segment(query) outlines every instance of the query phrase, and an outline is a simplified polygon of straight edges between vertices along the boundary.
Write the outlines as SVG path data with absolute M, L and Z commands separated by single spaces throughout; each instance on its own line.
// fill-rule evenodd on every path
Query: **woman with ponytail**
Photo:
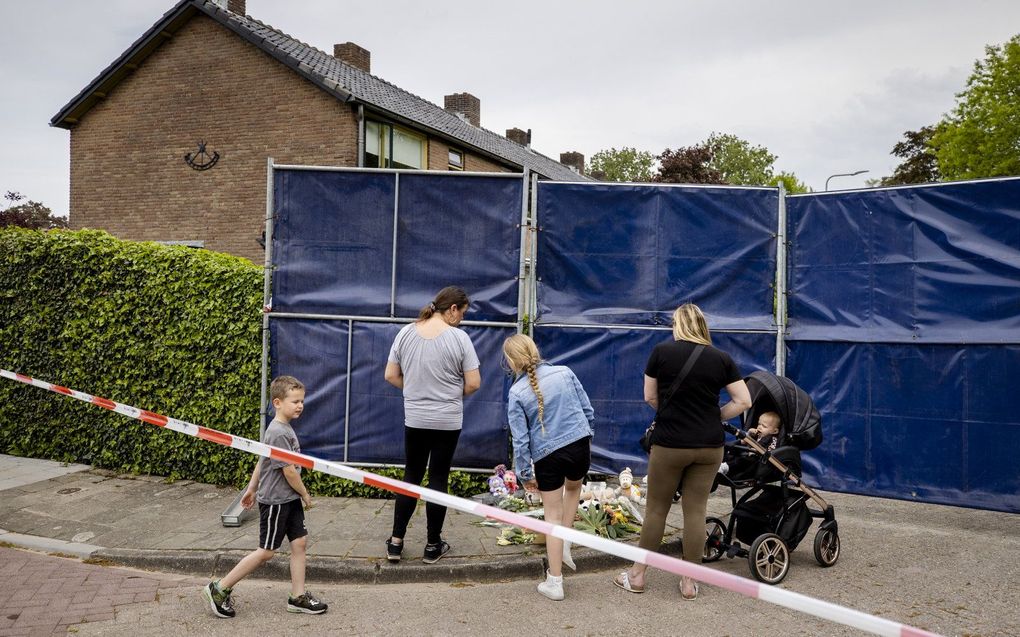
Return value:
M 385 380 L 403 391 L 405 422 L 405 466 L 404 481 L 420 485 L 428 470 L 430 489 L 448 493 L 448 479 L 463 420 L 463 397 L 473 393 L 480 388 L 479 360 L 468 335 L 458 327 L 467 311 L 469 299 L 460 287 L 445 287 L 421 311 L 417 320 L 400 330 L 391 348 L 385 372 Z M 426 506 L 427 538 L 422 561 L 427 564 L 435 563 L 451 549 L 441 536 L 447 508 L 430 502 Z M 398 494 L 395 502 L 392 535 L 387 541 L 387 559 L 392 562 L 400 562 L 407 527 L 416 505 L 416 498 Z
M 572 527 L 577 510 L 582 480 L 590 467 L 594 414 L 589 398 L 573 372 L 565 366 L 555 366 L 542 361 L 536 345 L 530 337 L 519 333 L 504 341 L 503 351 L 510 370 L 517 376 L 508 397 L 508 419 L 512 434 L 515 472 L 527 491 L 540 493 L 547 522 Z M 570 553 L 570 543 L 548 535 L 546 542 L 549 567 L 546 580 L 538 585 L 539 592 L 552 600 L 563 600 L 562 565 L 575 569 Z

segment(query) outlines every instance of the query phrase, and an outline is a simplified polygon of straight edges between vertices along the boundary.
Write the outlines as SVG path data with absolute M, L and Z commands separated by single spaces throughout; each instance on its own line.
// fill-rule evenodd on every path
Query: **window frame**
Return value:
M 416 130 L 404 127 L 385 120 L 366 118 L 365 123 L 365 142 L 363 150 L 362 165 L 371 168 L 398 169 L 393 167 L 393 150 L 394 132 L 398 132 L 403 135 L 420 141 L 420 166 L 400 169 L 407 170 L 428 170 L 429 140 L 427 135 Z M 379 128 L 379 132 L 375 148 L 379 150 L 378 161 L 379 165 L 368 165 L 369 147 L 369 128 L 373 125 Z

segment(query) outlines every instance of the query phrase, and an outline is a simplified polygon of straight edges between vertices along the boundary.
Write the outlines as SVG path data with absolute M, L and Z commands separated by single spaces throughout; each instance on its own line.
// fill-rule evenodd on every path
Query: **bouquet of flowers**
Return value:
M 639 527 L 631 523 L 628 513 L 617 503 L 602 503 L 594 501 L 578 509 L 578 519 L 574 525 L 576 529 L 611 539 L 617 539 L 626 537 L 640 531 Z

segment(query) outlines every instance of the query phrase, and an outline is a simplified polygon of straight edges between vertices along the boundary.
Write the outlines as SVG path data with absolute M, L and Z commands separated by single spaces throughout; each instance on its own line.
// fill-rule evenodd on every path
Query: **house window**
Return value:
M 464 152 L 457 150 L 449 149 L 449 161 L 448 159 L 449 170 L 456 170 L 460 171 L 464 170 Z
M 427 165 L 427 141 L 425 137 L 409 130 L 383 123 L 369 120 L 366 124 L 364 165 L 368 167 L 381 168 L 422 169 Z

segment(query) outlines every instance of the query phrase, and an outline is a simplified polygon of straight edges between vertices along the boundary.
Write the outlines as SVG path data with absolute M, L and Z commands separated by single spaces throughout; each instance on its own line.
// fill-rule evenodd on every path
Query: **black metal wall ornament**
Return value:
M 203 141 L 198 141 L 198 152 L 194 154 L 188 153 L 184 156 L 185 162 L 192 168 L 199 171 L 207 170 L 213 167 L 218 161 L 220 157 L 218 151 L 213 151 L 211 155 L 206 151 L 206 143 Z

